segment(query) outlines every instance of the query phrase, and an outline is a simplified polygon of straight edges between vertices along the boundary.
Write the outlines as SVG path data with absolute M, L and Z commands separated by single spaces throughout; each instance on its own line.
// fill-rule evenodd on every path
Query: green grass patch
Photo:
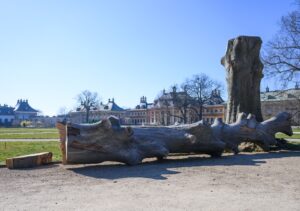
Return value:
M 57 129 L 55 128 L 0 128 L 0 139 L 57 139 L 59 138 L 59 134 Z
M 300 132 L 300 128 L 296 128 L 292 130 L 294 131 L 292 132 Z
M 52 152 L 53 154 L 52 160 L 55 161 L 60 161 L 61 159 L 61 153 L 59 145 L 61 143 L 54 141 L 44 141 L 42 142 L 0 142 L 0 164 L 4 164 L 6 159 L 7 158 L 24 155 L 35 153 L 44 152 Z
M 277 133 L 276 136 L 276 138 L 293 139 L 300 139 L 300 134 L 295 134 L 292 136 L 288 136 L 282 133 Z
M 30 133 L 47 132 L 55 132 L 58 130 L 55 128 L 0 128 L 0 133 Z
M 12 134 L 4 133 L 0 133 L 0 139 L 57 139 L 59 138 L 59 134 L 57 133 L 35 133 L 29 134 L 31 133 L 20 134 L 16 134 L 10 133 Z

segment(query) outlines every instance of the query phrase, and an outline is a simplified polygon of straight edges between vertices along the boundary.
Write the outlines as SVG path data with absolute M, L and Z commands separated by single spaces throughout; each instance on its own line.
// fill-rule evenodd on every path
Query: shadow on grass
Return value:
M 176 157 L 169 157 L 163 161 L 146 161 L 139 165 L 135 166 L 129 166 L 122 164 L 103 164 L 83 166 L 69 166 L 68 169 L 76 173 L 86 176 L 101 179 L 112 179 L 110 180 L 125 178 L 146 178 L 158 180 L 163 180 L 168 179 L 162 175 L 169 175 L 182 173 L 178 169 L 174 170 L 170 170 L 173 168 L 179 168 L 201 166 L 234 166 L 238 165 L 245 166 L 258 166 L 265 163 L 267 159 L 276 159 L 286 157 L 300 157 L 300 151 L 285 151 L 283 152 L 257 153 L 253 154 L 249 154 L 227 155 L 220 158 L 201 157 L 198 155 L 193 156 Z

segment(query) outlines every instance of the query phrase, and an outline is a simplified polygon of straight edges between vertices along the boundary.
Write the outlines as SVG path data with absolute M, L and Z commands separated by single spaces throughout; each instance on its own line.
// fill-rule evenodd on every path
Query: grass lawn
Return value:
M 59 134 L 57 129 L 55 128 L 0 128 L 0 139 L 59 139 Z M 285 135 L 281 133 L 277 133 L 279 134 L 276 134 L 276 138 L 285 138 L 296 139 L 300 139 L 300 134 L 295 134 L 291 137 Z M 294 132 L 300 132 L 300 129 L 294 129 Z
M 295 134 L 292 136 L 288 136 L 282 133 L 277 133 L 276 136 L 276 138 L 293 139 L 300 139 L 300 134 Z
M 59 146 L 60 143 L 55 141 L 44 141 L 42 142 L 0 142 L 0 164 L 4 164 L 6 159 L 6 158 L 23 155 L 34 153 L 45 152 L 52 152 L 53 154 L 52 160 L 55 161 L 60 161 L 61 159 L 61 152 Z
M 300 132 L 300 128 L 296 128 L 292 130 L 295 132 Z
M 58 130 L 55 128 L 0 128 L 0 139 L 58 139 L 59 137 Z

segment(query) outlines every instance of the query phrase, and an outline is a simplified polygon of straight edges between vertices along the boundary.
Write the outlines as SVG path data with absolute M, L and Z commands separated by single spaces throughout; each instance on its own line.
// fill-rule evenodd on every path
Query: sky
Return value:
M 264 44 L 273 37 L 279 29 L 279 21 L 282 16 L 295 9 L 294 0 L 111 0 L 42 0 L 0 0 L 0 104 L 15 106 L 18 99 L 27 99 L 33 108 L 41 110 L 43 115 L 57 115 L 62 108 L 73 109 L 76 105 L 76 96 L 85 89 L 98 93 L 104 103 L 110 98 L 114 98 L 116 103 L 122 107 L 131 108 L 138 104 L 141 96 L 146 96 L 149 102 L 153 101 L 161 90 L 168 89 L 171 85 L 180 83 L 196 74 L 204 73 L 225 85 L 225 69 L 220 63 L 220 58 L 224 56 L 229 39 L 242 35 L 260 36 Z M 263 89 L 267 84 L 271 89 L 275 89 L 277 85 L 264 80 L 262 84 Z M 226 99 L 226 87 L 223 94 Z

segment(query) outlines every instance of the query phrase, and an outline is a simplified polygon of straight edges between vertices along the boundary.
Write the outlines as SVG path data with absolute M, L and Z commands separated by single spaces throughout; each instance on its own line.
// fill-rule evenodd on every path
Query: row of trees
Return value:
M 203 106 L 207 103 L 211 96 L 212 91 L 216 89 L 220 90 L 222 87 L 221 83 L 211 79 L 205 74 L 198 74 L 187 80 L 179 85 L 173 85 L 169 94 L 168 98 L 164 98 L 161 94 L 159 98 L 161 101 L 161 106 L 167 111 L 167 115 L 176 117 L 186 124 L 187 121 L 188 113 L 191 109 L 196 114 L 197 118 L 196 120 L 201 120 L 203 115 Z M 84 109 L 86 113 L 86 122 L 89 122 L 89 115 L 92 108 L 98 107 L 100 100 L 98 93 L 89 91 L 90 90 L 85 90 L 76 96 L 77 105 Z M 179 111 L 179 115 L 169 112 L 171 107 Z

